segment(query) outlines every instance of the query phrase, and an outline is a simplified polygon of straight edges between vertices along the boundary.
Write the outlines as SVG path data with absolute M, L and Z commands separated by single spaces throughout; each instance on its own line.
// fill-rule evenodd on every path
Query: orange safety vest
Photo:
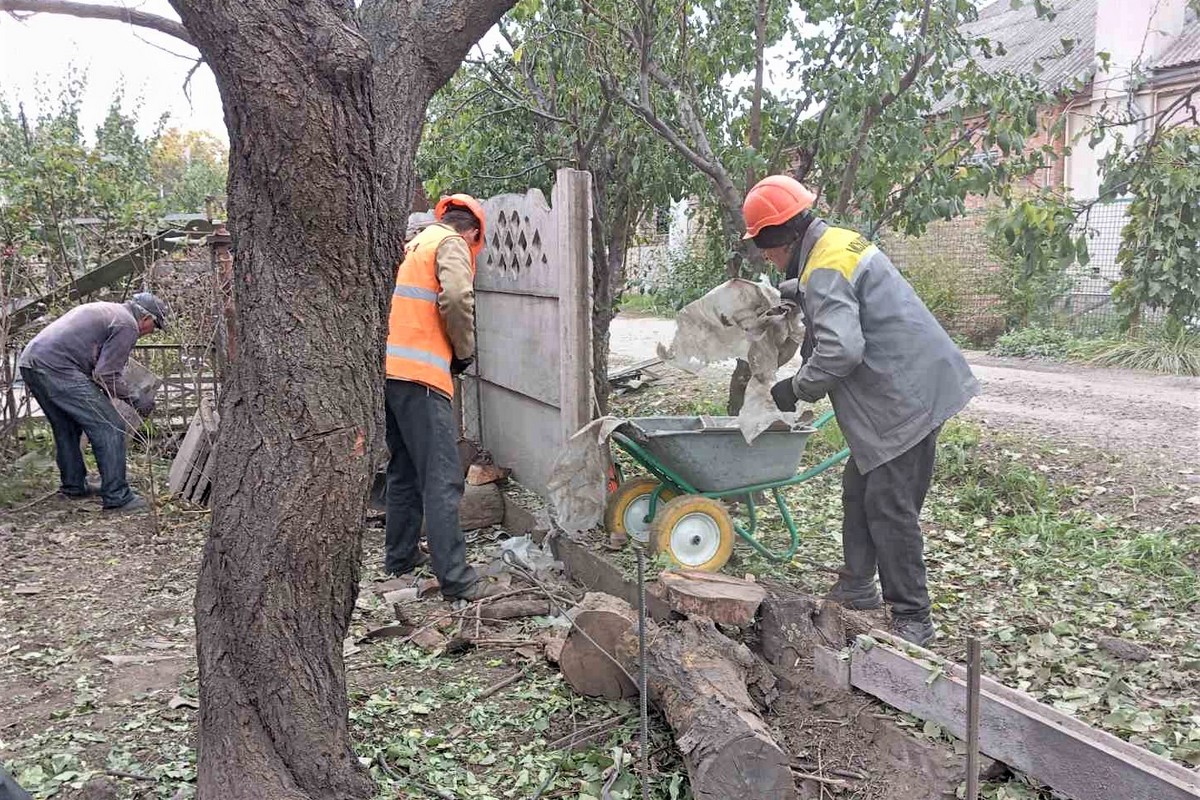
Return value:
M 442 287 L 437 277 L 436 254 L 442 241 L 460 235 L 446 225 L 434 224 L 422 231 L 407 245 L 405 257 L 398 268 L 390 309 L 385 369 L 387 379 L 407 380 L 420 383 L 452 397 L 454 385 L 450 371 L 453 349 L 439 311 L 438 297 Z M 472 275 L 475 270 L 475 253 L 471 252 Z

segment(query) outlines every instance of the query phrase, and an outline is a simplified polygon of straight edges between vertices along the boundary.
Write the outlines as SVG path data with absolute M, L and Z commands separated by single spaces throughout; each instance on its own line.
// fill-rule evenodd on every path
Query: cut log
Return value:
M 504 518 L 505 509 L 503 496 L 498 486 L 494 484 L 487 484 L 478 486 L 466 485 L 460 507 L 460 526 L 465 532 L 500 524 Z
M 696 617 L 668 625 L 647 624 L 647 682 L 650 700 L 664 714 L 673 731 L 688 771 L 692 793 L 696 800 L 727 800 L 731 798 L 789 800 L 796 797 L 789 755 L 776 743 L 748 693 L 747 676 L 759 668 L 749 649 L 721 634 L 711 620 Z M 638 641 L 636 623 L 627 630 L 618 644 L 618 657 L 630 672 L 637 668 Z
M 759 607 L 766 595 L 764 587 L 755 583 L 727 575 L 689 570 L 661 572 L 659 579 L 668 603 L 672 609 L 687 616 L 698 615 L 707 617 L 717 623 L 744 626 L 751 624 Z
M 479 609 L 479 618 L 490 620 L 505 620 L 536 616 L 544 616 L 550 614 L 550 605 L 547 600 L 529 599 L 514 599 L 512 600 L 503 600 L 484 605 Z
M 560 669 L 568 684 L 582 695 L 616 700 L 636 696 L 638 690 L 616 659 L 617 644 L 630 629 L 636 630 L 637 616 L 628 603 L 613 596 L 601 593 L 588 593 L 574 610 L 574 624 L 558 657 Z

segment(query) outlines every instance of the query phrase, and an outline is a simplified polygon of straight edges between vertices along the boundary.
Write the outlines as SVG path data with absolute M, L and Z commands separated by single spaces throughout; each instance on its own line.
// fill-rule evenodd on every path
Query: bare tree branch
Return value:
M 886 93 L 867 109 L 860 124 L 857 140 L 843 176 L 834 210 L 839 215 L 845 212 L 852 198 L 853 188 L 871 129 L 883 112 L 897 100 L 899 96 L 909 89 L 930 57 L 931 51 L 926 41 L 929 30 L 933 0 L 925 0 L 919 32 L 919 49 L 911 64 L 898 83 L 896 91 Z
M 194 42 L 182 23 L 165 17 L 125 7 L 75 2 L 68 0 L 0 0 L 0 11 L 57 14 L 85 18 L 111 20 L 159 31 L 194 46 Z

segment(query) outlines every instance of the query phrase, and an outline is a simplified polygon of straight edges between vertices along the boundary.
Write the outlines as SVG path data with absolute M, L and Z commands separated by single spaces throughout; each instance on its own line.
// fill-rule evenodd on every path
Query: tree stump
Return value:
M 766 589 L 759 584 L 719 573 L 712 573 L 689 570 L 663 571 L 659 577 L 659 583 L 664 587 L 666 600 L 672 609 L 687 616 L 700 615 L 722 624 L 744 626 L 751 624 L 761 603 L 766 596 Z
M 747 690 L 747 675 L 755 670 L 755 659 L 747 648 L 720 633 L 710 619 L 696 618 L 664 626 L 647 620 L 647 678 L 650 701 L 664 714 L 673 731 L 688 770 L 693 795 L 698 800 L 758 799 L 790 800 L 796 796 L 788 755 L 774 740 Z M 638 644 L 636 622 L 626 631 L 618 645 L 618 657 L 632 674 L 637 667 Z
M 574 624 L 558 657 L 559 666 L 564 677 L 574 690 L 587 696 L 619 699 L 637 696 L 637 688 L 615 660 L 618 642 L 630 629 L 636 633 L 637 615 L 628 603 L 611 595 L 600 593 L 588 593 L 575 608 Z
M 460 507 L 460 526 L 465 532 L 500 524 L 503 520 L 505 509 L 503 494 L 496 484 L 468 485 L 464 486 L 464 492 Z

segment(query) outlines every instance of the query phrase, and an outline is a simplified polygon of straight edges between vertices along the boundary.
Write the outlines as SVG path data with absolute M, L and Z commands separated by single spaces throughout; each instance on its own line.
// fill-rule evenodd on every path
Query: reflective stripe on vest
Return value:
M 422 231 L 406 246 L 406 254 L 398 269 L 391 302 L 385 364 L 386 378 L 418 382 L 449 396 L 453 396 L 453 381 L 449 371 L 453 352 L 437 303 L 441 287 L 437 277 L 436 253 L 442 242 L 458 234 L 446 225 L 434 224 Z
M 406 286 L 397 285 L 394 289 L 394 296 L 426 301 L 436 303 L 438 299 L 438 292 L 416 286 Z

